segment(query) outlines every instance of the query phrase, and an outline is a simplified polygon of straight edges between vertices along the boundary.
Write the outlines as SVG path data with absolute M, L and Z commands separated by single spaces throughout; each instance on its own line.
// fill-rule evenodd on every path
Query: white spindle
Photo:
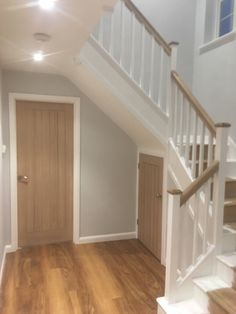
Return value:
M 125 65 L 123 65 L 125 53 L 125 5 L 123 1 L 121 1 L 121 17 L 120 15 L 121 26 L 120 43 L 120 58 L 119 62 L 122 67 Z
M 114 33 L 115 33 L 114 29 L 115 25 L 114 14 L 112 14 L 111 17 L 111 28 L 110 32 L 109 47 L 109 52 L 113 57 L 114 55 Z
M 200 141 L 199 154 L 199 158 L 198 175 L 199 175 L 203 172 L 204 168 L 205 156 L 205 126 L 203 122 L 202 121 L 201 130 Z
M 166 106 L 165 110 L 166 114 L 170 116 L 171 114 L 170 110 L 171 110 L 172 103 L 171 96 L 171 88 L 172 90 L 171 84 L 172 80 L 171 79 L 171 71 L 176 69 L 177 57 L 178 47 L 178 43 L 173 42 L 169 44 L 172 50 L 171 51 L 171 55 L 170 59 L 168 56 L 167 61 L 167 66 L 166 71 L 167 75 L 166 90 Z M 160 66 L 159 86 L 158 95 L 158 104 L 162 106 L 160 107 L 163 108 L 162 101 L 162 95 L 163 83 L 162 79 L 163 77 L 162 73 L 164 70 L 164 51 L 162 51 Z
M 175 145 L 177 145 L 177 140 L 178 124 L 178 88 L 176 84 L 175 87 L 175 95 L 174 100 L 175 98 L 174 107 L 174 125 L 173 140 Z
M 193 241 L 192 258 L 192 264 L 195 265 L 198 255 L 197 248 L 198 250 L 198 244 L 197 246 L 198 240 L 198 232 L 199 214 L 199 203 L 200 193 L 199 191 L 195 194 L 194 203 L 194 209 L 193 207 L 194 213 L 194 218 L 193 235 Z
M 183 142 L 184 126 L 183 120 L 184 118 L 184 97 L 182 93 L 179 93 L 179 102 L 180 106 L 179 111 L 180 109 L 179 124 L 179 152 L 182 157 L 183 154 Z
M 177 61 L 178 53 L 178 49 L 179 43 L 177 42 L 172 42 L 169 44 L 172 50 L 171 53 L 171 71 L 175 71 L 177 67 Z
M 174 125 L 175 121 L 174 117 L 175 111 L 175 107 L 176 97 L 175 99 L 176 93 L 176 85 L 173 80 L 172 82 L 171 80 L 171 104 L 170 111 L 171 109 L 170 116 L 169 127 L 170 137 L 174 138 L 174 133 L 175 129 Z
M 211 179 L 210 179 L 205 183 L 204 187 L 205 197 L 205 201 L 203 215 L 203 248 L 202 250 L 204 255 L 206 253 L 207 249 L 207 240 L 208 232 L 209 210 L 210 199 L 211 189 Z
M 132 13 L 131 22 L 132 26 L 131 33 L 131 54 L 130 71 L 130 75 L 134 80 L 135 68 L 135 57 L 136 47 L 135 43 L 136 29 L 136 18 L 133 12 Z
M 198 122 L 198 117 L 196 112 L 194 110 L 194 118 L 193 135 L 192 152 L 192 170 L 191 168 L 193 178 L 197 177 L 196 176 L 196 160 L 197 144 L 197 138 Z
M 150 68 L 150 78 L 149 87 L 149 91 L 148 93 L 150 98 L 152 99 L 153 97 L 153 89 L 154 73 L 154 66 L 155 52 L 155 48 L 156 42 L 154 37 L 152 35 L 151 40 L 151 51 Z
M 102 47 L 103 47 L 104 31 L 104 17 L 102 17 L 99 25 L 98 40 Z
M 139 84 L 142 89 L 144 87 L 145 71 L 145 48 L 146 48 L 145 44 L 145 40 L 146 30 L 144 25 L 142 23 L 141 34 L 141 56 L 140 73 L 140 77 Z
M 190 150 L 190 129 L 191 113 L 191 108 L 190 104 L 186 102 L 187 109 L 186 120 L 186 143 L 185 150 L 185 161 L 186 167 L 189 167 Z
M 207 165 L 210 166 L 213 160 L 213 137 L 211 132 L 209 132 L 208 141 L 208 156 Z
M 163 104 L 162 103 L 164 88 L 164 82 L 163 78 L 164 72 L 164 60 L 165 52 L 163 48 L 164 47 L 159 46 L 160 50 L 160 62 L 159 79 L 158 96 L 158 107 L 162 108 Z

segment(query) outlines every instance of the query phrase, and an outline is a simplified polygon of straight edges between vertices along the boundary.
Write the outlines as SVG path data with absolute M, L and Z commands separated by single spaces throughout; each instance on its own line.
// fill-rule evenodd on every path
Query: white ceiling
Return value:
M 21 0 L 0 0 L 0 63 L 2 68 L 27 71 L 66 74 L 73 64 L 73 59 L 78 53 L 81 47 L 99 20 L 106 6 L 113 6 L 116 0 L 57 0 L 55 9 L 48 11 L 42 10 L 37 4 L 37 0 L 33 1 Z M 37 32 L 43 32 L 48 34 L 52 37 L 51 41 L 43 45 L 34 40 L 33 34 Z M 43 50 L 48 56 L 43 63 L 37 64 L 32 61 L 32 54 L 38 50 Z
M 128 134 L 139 147 L 149 151 L 153 151 L 160 148 L 160 144 L 156 138 L 138 121 L 127 111 L 121 109 L 125 107 L 110 93 L 107 87 L 99 86 L 99 82 L 94 78 L 90 78 L 83 65 L 79 66 L 74 62 L 74 58 L 78 56 L 81 48 L 98 22 L 103 12 L 109 8 L 114 6 L 117 0 L 57 0 L 55 10 L 47 11 L 40 9 L 37 4 L 37 0 L 32 1 L 22 0 L 0 0 L 0 65 L 2 69 L 61 74 L 70 79 L 98 105 L 116 124 Z M 48 34 L 53 38 L 43 46 L 34 39 L 33 34 L 39 32 Z M 35 63 L 32 59 L 33 53 L 41 49 L 47 56 L 45 60 L 41 63 Z

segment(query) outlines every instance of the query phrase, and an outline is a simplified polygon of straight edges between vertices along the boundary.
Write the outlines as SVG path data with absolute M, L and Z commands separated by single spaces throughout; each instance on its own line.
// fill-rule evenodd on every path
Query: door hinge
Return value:
M 140 163 L 138 163 L 138 169 L 140 169 Z
M 137 225 L 139 225 L 139 219 L 137 219 Z

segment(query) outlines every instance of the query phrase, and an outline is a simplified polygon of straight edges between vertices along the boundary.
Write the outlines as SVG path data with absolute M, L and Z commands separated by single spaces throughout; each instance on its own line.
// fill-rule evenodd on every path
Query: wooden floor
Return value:
M 77 246 L 70 244 L 51 245 L 20 250 L 7 256 L 7 260 L 1 293 L 0 314 L 80 314 L 96 313 L 103 314 L 129 313 L 146 314 L 157 313 L 156 298 L 164 294 L 164 269 L 160 264 L 142 245 L 138 240 L 129 240 L 94 244 L 89 244 Z

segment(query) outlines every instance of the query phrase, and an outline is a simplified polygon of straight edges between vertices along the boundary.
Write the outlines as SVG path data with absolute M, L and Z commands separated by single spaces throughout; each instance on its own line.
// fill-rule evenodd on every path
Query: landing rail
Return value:
M 150 23 L 140 11 L 136 7 L 131 0 L 119 0 L 114 8 L 114 12 L 105 14 L 101 19 L 99 24 L 91 36 L 113 60 L 117 65 L 117 63 L 126 74 L 151 101 L 154 106 L 157 107 L 167 116 L 169 115 L 169 102 L 168 95 L 170 83 L 171 56 L 173 53 L 171 45 L 167 43 L 154 27 Z
M 194 96 L 190 90 L 184 82 L 180 77 L 176 71 L 172 71 L 171 74 L 171 75 L 173 79 L 184 94 L 185 96 L 194 108 L 197 113 L 199 116 L 204 122 L 214 137 L 216 136 L 216 129 L 214 121 L 212 119 L 206 111 L 202 106 L 195 96 Z
M 140 22 L 144 24 L 147 30 L 164 49 L 168 56 L 171 56 L 171 48 L 170 46 L 164 39 L 160 34 L 151 24 L 146 18 L 133 3 L 131 0 L 124 0 L 125 3 L 127 7 L 128 8 L 134 13 L 136 17 Z

